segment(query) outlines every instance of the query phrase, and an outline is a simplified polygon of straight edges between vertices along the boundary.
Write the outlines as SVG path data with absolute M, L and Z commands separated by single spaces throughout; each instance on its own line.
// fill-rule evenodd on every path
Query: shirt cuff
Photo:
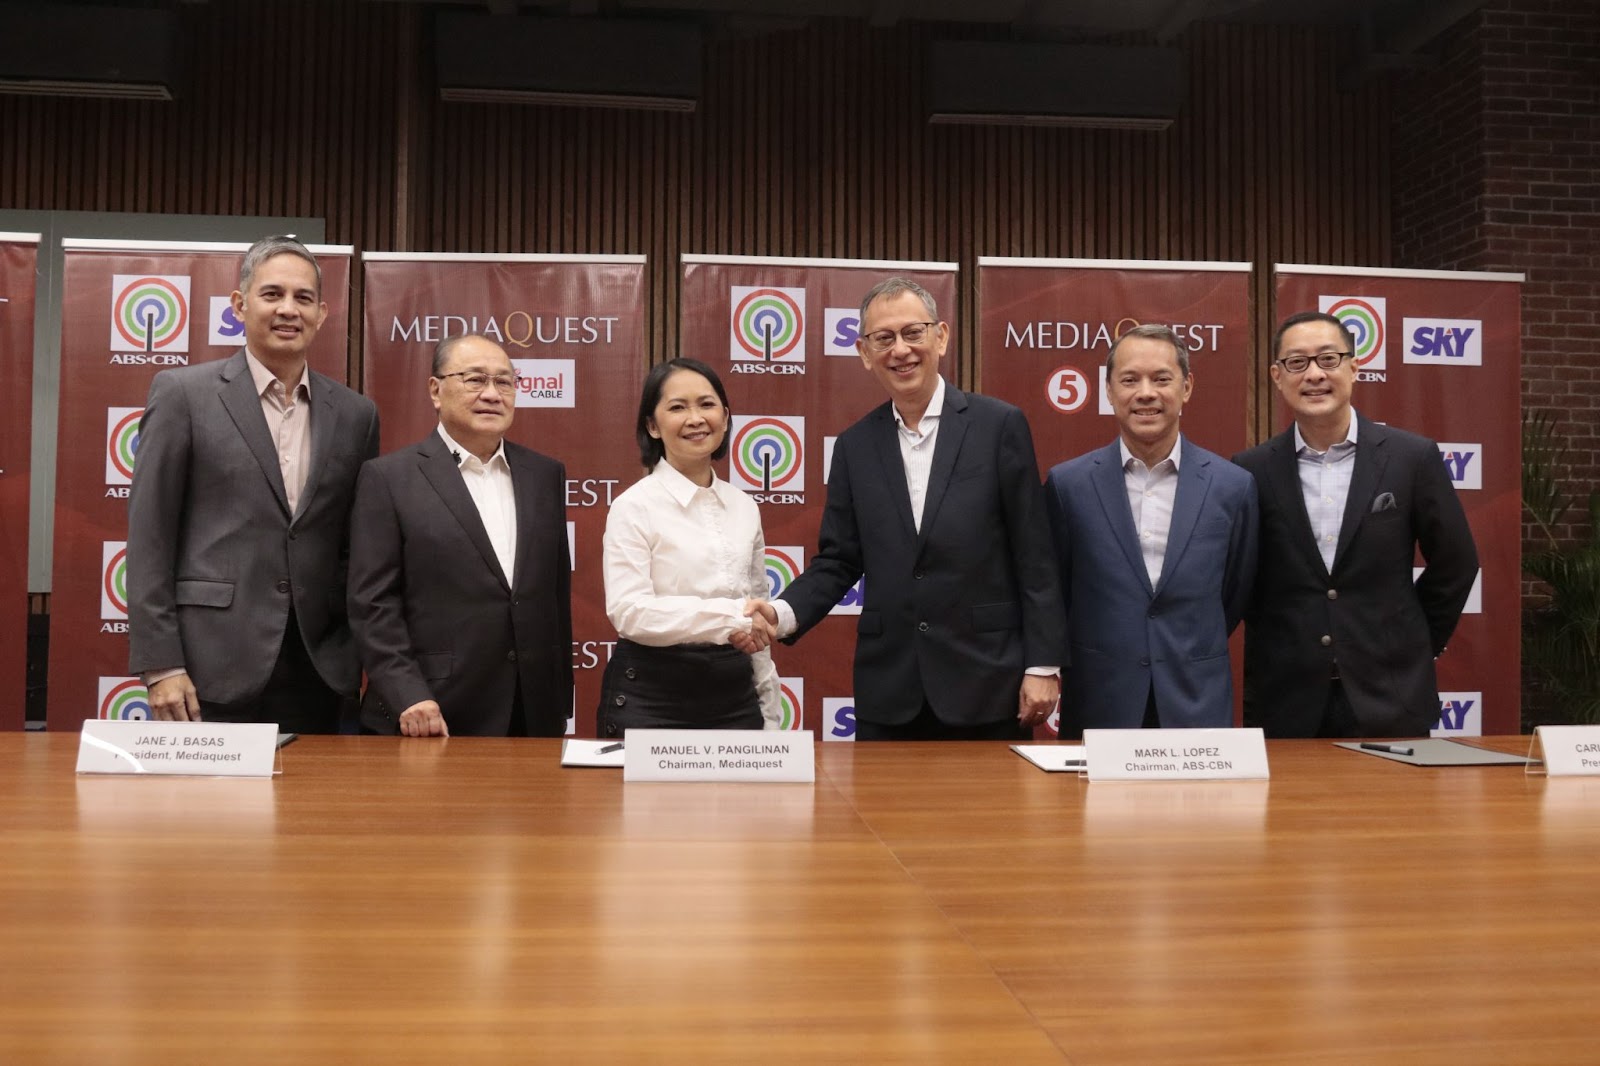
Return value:
M 1059 678 L 1061 673 L 1060 668 L 1056 667 L 1035 666 L 1026 668 L 1025 674 L 1033 676 L 1050 677 Z
M 776 635 L 778 639 L 784 639 L 793 634 L 798 627 L 796 616 L 793 607 L 782 598 L 770 601 L 778 616 Z
M 160 682 L 175 676 L 186 673 L 186 667 L 176 667 L 144 672 L 140 677 L 146 689 Z

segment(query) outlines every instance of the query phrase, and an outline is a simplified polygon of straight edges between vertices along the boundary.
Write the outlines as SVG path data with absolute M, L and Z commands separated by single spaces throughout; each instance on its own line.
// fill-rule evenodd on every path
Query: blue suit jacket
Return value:
M 1137 538 L 1117 443 L 1055 466 L 1048 477 L 1047 497 L 1068 620 L 1068 657 L 1063 672 L 1061 735 L 1077 736 L 1083 728 L 1139 728 L 1152 687 L 1162 727 L 1231 727 L 1234 703 L 1227 641 L 1248 600 L 1256 569 L 1258 525 L 1257 498 L 1253 477 L 1224 459 L 1183 439 L 1173 515 L 1161 574 L 1152 588 Z

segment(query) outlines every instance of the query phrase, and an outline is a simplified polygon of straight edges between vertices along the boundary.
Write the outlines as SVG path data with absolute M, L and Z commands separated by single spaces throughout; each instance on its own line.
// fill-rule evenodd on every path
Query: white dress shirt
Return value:
M 486 464 L 454 440 L 440 423 L 437 432 L 445 445 L 457 458 L 458 470 L 474 503 L 503 572 L 508 586 L 514 581 L 517 529 L 514 487 L 502 439 Z
M 1344 512 L 1354 471 L 1358 420 L 1352 408 L 1348 432 L 1344 440 L 1333 445 L 1325 452 L 1317 452 L 1306 443 L 1297 423 L 1293 431 L 1299 477 L 1306 510 L 1317 547 L 1328 571 L 1332 571 Z
M 940 375 L 931 399 L 916 428 L 908 428 L 898 409 L 891 404 L 909 493 L 912 513 L 916 530 L 920 531 L 946 388 L 944 380 Z
M 1119 450 L 1123 466 L 1125 486 L 1142 555 L 1152 589 L 1157 585 L 1162 571 L 1175 503 L 1182 441 L 1181 434 L 1167 457 L 1151 467 L 1132 455 L 1124 441 L 1119 437 Z
M 658 647 L 695 643 L 727 644 L 732 633 L 750 631 L 752 621 L 743 614 L 746 599 L 768 599 L 769 591 L 766 574 L 764 537 L 758 507 L 748 495 L 714 476 L 710 487 L 699 487 L 663 459 L 651 473 L 617 497 L 610 508 L 603 540 L 603 568 L 607 614 L 620 636 L 643 645 Z M 754 679 L 766 728 L 775 728 L 781 719 L 781 697 L 777 673 L 768 650 L 752 655 Z

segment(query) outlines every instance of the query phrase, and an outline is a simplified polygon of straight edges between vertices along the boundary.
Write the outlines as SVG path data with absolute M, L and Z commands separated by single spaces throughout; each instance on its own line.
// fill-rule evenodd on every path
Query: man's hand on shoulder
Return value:
M 148 686 L 150 709 L 156 721 L 201 721 L 200 705 L 196 691 L 187 673 L 177 673 Z
M 439 704 L 432 700 L 425 700 L 414 704 L 404 710 L 399 719 L 400 735 L 421 737 L 436 736 L 449 737 L 448 729 Z

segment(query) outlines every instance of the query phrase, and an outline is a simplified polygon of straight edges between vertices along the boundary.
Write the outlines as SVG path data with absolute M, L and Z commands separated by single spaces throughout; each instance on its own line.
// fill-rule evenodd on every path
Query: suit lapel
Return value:
M 511 449 L 508 444 L 506 451 L 507 460 L 510 467 L 514 493 L 517 530 L 513 580 L 510 589 L 518 588 L 521 575 L 527 570 L 531 530 L 538 529 L 539 503 L 531 471 L 527 469 L 525 463 L 514 461 Z
M 333 442 L 337 437 L 340 414 L 339 405 L 335 403 L 331 381 L 317 381 L 311 400 L 313 415 L 311 422 L 311 445 L 310 464 L 298 501 L 296 516 L 308 513 L 311 502 L 320 483 L 320 473 L 326 467 Z
M 471 494 L 466 487 L 453 456 L 445 449 L 437 434 L 431 434 L 429 439 L 419 446 L 419 469 L 502 586 L 509 593 L 510 588 Z
M 242 350 L 224 364 L 221 374 L 223 384 L 219 394 L 221 400 L 263 473 L 284 515 L 291 518 L 277 452 L 271 439 L 261 407 L 261 399 L 257 392 Z
M 936 518 L 968 427 L 965 412 L 968 405 L 965 393 L 946 383 L 945 393 L 924 502 L 923 513 L 917 540 L 919 553 Z M 909 489 L 907 497 L 909 507 Z
M 1271 440 L 1268 482 L 1275 496 L 1282 502 L 1281 507 L 1290 528 L 1290 539 L 1305 555 L 1307 562 L 1315 572 L 1329 573 L 1316 544 L 1302 490 L 1292 427 Z
M 1181 440 L 1181 458 L 1170 526 L 1161 569 L 1156 588 L 1158 593 L 1163 588 L 1170 574 L 1174 573 L 1188 544 L 1212 483 L 1209 460 L 1199 455 L 1186 438 Z
M 1352 478 L 1342 518 L 1334 562 L 1335 571 L 1345 556 L 1348 547 L 1370 509 L 1380 479 L 1387 461 L 1387 454 L 1383 446 L 1386 436 L 1381 427 L 1363 420 L 1359 424 Z
M 1095 454 L 1091 480 L 1113 539 L 1120 547 L 1129 564 L 1148 594 L 1152 591 L 1129 501 L 1119 446 L 1115 442 Z
M 909 541 L 916 541 L 917 529 L 910 507 L 909 490 L 899 446 L 898 431 L 892 410 L 892 404 L 886 404 L 875 413 L 870 435 L 872 447 L 883 470 L 883 484 L 888 485 L 895 512 L 902 522 L 905 537 Z

